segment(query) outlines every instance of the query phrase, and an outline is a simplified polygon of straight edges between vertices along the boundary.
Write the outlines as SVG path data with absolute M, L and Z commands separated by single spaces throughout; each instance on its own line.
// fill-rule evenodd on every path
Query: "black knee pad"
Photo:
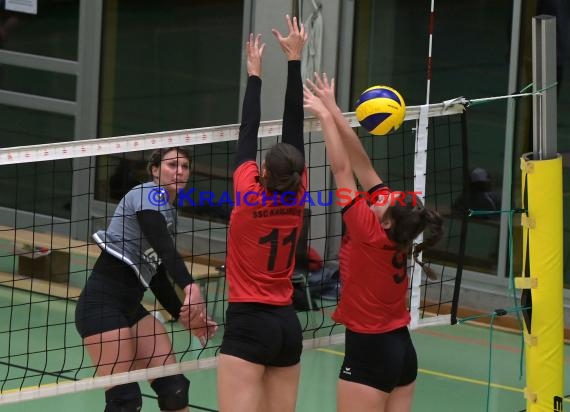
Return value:
M 130 383 L 128 384 L 120 385 L 113 387 L 105 392 L 106 403 L 105 412 L 137 412 L 141 410 L 142 406 L 142 397 L 139 385 L 136 383 Z
M 187 407 L 189 400 L 188 398 L 190 382 L 184 375 L 179 374 L 179 375 L 168 376 L 156 379 L 152 382 L 151 386 L 157 395 L 160 409 L 166 411 L 175 411 Z

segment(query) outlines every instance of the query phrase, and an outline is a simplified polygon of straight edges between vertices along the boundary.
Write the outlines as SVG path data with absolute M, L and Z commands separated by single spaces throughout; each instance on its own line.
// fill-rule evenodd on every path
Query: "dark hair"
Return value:
M 469 176 L 469 181 L 472 188 L 478 191 L 487 192 L 491 191 L 492 187 L 492 183 L 491 178 L 488 171 L 485 169 L 479 167 L 472 170 Z
M 270 149 L 265 158 L 265 167 L 266 171 L 265 175 L 259 182 L 270 192 L 298 192 L 301 185 L 301 176 L 305 167 L 304 157 L 295 146 L 286 143 L 277 143 Z
M 416 196 L 406 196 L 402 202 L 395 202 L 395 204 L 389 207 L 383 217 L 383 220 L 390 219 L 392 222 L 391 228 L 387 233 L 389 238 L 398 245 L 399 249 L 409 252 L 413 245 L 413 255 L 414 259 L 422 268 L 430 279 L 438 278 L 434 271 L 418 259 L 419 254 L 427 248 L 436 244 L 443 237 L 443 219 L 436 211 L 425 208 L 420 199 Z M 418 235 L 424 231 L 428 232 L 421 244 L 412 245 L 414 240 Z
M 181 155 L 187 159 L 191 164 L 191 157 L 190 152 L 186 149 L 182 147 L 173 147 L 169 148 L 163 148 L 157 149 L 153 151 L 148 162 L 147 167 L 147 171 L 152 179 L 154 177 L 152 174 L 152 167 L 160 167 L 160 164 L 163 159 L 164 155 L 170 152 L 175 150 L 177 153 L 177 155 Z

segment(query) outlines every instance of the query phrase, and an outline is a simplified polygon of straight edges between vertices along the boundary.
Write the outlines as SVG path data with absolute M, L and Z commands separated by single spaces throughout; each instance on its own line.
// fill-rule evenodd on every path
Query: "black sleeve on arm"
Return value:
M 177 320 L 179 316 L 182 305 L 182 303 L 175 290 L 173 285 L 170 280 L 162 263 L 158 268 L 157 273 L 152 278 L 150 282 L 149 287 L 164 309 L 171 315 L 173 319 Z
M 368 190 L 368 194 L 371 195 L 376 191 L 383 188 L 388 188 L 388 185 L 384 182 L 383 182 L 374 186 Z
M 261 88 L 261 79 L 257 76 L 249 76 L 242 106 L 242 117 L 234 163 L 234 167 L 236 168 L 243 163 L 250 160 L 256 161 L 258 132 L 261 114 L 260 100 Z
M 304 155 L 303 124 L 304 120 L 303 99 L 303 85 L 301 77 L 301 62 L 297 60 L 288 61 L 288 67 L 287 84 L 285 96 L 285 102 L 283 120 L 282 141 L 294 146 Z
M 137 212 L 137 219 L 143 234 L 160 258 L 165 268 L 174 281 L 180 288 L 184 289 L 188 284 L 193 283 L 193 279 L 191 275 L 188 271 L 181 256 L 176 250 L 173 239 L 168 231 L 165 218 L 160 212 L 153 210 L 142 210 Z

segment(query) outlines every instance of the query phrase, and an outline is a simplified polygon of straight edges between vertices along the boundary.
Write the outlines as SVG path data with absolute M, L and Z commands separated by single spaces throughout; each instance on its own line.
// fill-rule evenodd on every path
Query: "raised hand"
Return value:
M 276 28 L 272 29 L 273 34 L 279 42 L 282 49 L 288 60 L 300 60 L 301 58 L 302 50 L 308 38 L 308 36 L 302 23 L 299 25 L 295 16 L 292 20 L 290 15 L 286 15 L 286 20 L 289 30 L 289 34 L 284 38 Z
M 262 65 L 262 57 L 265 46 L 265 44 L 261 42 L 261 35 L 259 34 L 255 36 L 250 32 L 249 39 L 246 43 L 247 70 L 249 76 L 256 76 L 261 77 Z
M 338 109 L 338 107 L 335 98 L 335 81 L 333 77 L 329 82 L 326 73 L 319 74 L 315 72 L 315 80 L 314 82 L 307 78 L 307 83 L 313 92 L 322 102 L 331 113 Z
M 311 91 L 307 85 L 303 85 L 304 92 L 304 96 L 303 107 L 308 110 L 321 120 L 325 116 L 329 114 L 329 112 L 322 100 Z

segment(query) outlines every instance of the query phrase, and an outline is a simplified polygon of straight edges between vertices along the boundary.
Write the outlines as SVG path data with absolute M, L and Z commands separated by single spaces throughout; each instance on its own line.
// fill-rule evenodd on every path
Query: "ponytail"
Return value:
M 428 277 L 428 278 L 433 280 L 437 279 L 437 274 L 428 266 L 426 266 L 425 262 L 419 260 L 419 254 L 425 249 L 434 245 L 440 241 L 443 235 L 443 221 L 440 215 L 435 211 L 427 209 L 423 209 L 420 213 L 421 218 L 425 223 L 425 227 L 424 232 L 428 233 L 423 242 L 419 244 L 414 245 L 413 252 L 414 261 L 419 264 Z
M 301 176 L 305 167 L 304 158 L 302 154 L 298 149 L 291 145 L 286 143 L 278 143 L 272 147 L 265 157 L 266 176 L 261 179 L 261 183 L 267 191 L 280 193 L 287 192 L 292 192 L 297 193 L 301 188 L 302 181 Z
M 408 252 L 412 249 L 412 255 L 415 262 L 419 264 L 430 279 L 437 279 L 437 275 L 432 269 L 419 259 L 419 254 L 426 249 L 434 245 L 440 241 L 443 235 L 443 220 L 439 214 L 434 210 L 426 209 L 423 204 L 419 199 L 415 198 L 410 200 L 407 196 L 403 204 L 397 203 L 389 207 L 383 219 L 390 219 L 392 223 L 391 229 L 388 233 L 389 238 L 398 245 L 398 249 Z M 425 232 L 424 241 L 419 244 L 413 245 L 414 240 L 421 232 Z

